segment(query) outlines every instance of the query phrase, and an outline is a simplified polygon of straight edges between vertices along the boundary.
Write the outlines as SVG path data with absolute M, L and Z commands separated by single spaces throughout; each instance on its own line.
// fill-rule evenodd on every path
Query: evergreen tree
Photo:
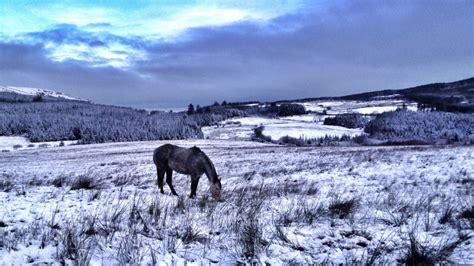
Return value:
M 194 114 L 195 111 L 194 106 L 193 104 L 189 104 L 187 112 L 188 115 L 190 115 Z

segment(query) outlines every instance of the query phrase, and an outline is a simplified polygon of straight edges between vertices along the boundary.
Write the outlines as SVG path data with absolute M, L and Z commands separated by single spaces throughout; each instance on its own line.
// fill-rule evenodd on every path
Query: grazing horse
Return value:
M 158 185 L 161 193 L 164 193 L 163 186 L 164 176 L 166 172 L 166 181 L 173 195 L 178 195 L 175 190 L 172 184 L 172 171 L 191 176 L 191 191 L 190 198 L 194 198 L 196 195 L 196 191 L 200 177 L 204 172 L 206 175 L 210 183 L 210 188 L 212 196 L 217 200 L 221 199 L 222 186 L 215 169 L 214 165 L 205 153 L 195 146 L 188 149 L 169 144 L 166 144 L 159 147 L 154 150 L 153 160 L 157 170 Z

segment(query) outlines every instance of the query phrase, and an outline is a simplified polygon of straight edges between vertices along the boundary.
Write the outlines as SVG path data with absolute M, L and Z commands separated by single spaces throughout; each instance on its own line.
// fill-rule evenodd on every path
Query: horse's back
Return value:
M 170 144 L 165 144 L 159 147 L 154 150 L 153 159 L 154 163 L 158 166 L 158 165 L 167 164 L 167 162 L 170 156 L 178 147 L 174 145 Z

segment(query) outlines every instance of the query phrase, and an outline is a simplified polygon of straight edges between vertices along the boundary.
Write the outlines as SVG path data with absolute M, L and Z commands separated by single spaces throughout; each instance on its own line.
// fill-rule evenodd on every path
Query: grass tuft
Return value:
M 332 214 L 337 216 L 341 219 L 344 219 L 348 217 L 356 210 L 358 204 L 358 200 L 355 198 L 351 198 L 353 199 L 343 200 L 337 199 L 331 202 L 329 206 L 329 210 Z
M 80 175 L 75 179 L 71 185 L 71 190 L 75 190 L 84 189 L 88 190 L 98 188 L 99 186 L 98 182 L 88 175 Z

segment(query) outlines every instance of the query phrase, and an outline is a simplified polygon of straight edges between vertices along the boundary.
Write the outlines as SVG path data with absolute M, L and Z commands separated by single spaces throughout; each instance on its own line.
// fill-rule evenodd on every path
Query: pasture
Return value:
M 107 264 L 139 263 L 153 264 L 158 262 L 184 264 L 254 262 L 275 264 L 286 263 L 400 263 L 414 261 L 474 264 L 473 230 L 474 152 L 473 146 L 377 147 L 347 147 L 297 148 L 241 141 L 210 140 L 164 141 L 97 144 L 13 151 L 0 153 L 0 264 L 17 264 L 51 262 Z M 198 146 L 208 155 L 215 165 L 223 186 L 223 202 L 216 202 L 210 196 L 207 178 L 201 178 L 195 200 L 189 198 L 191 180 L 189 176 L 174 173 L 173 182 L 179 197 L 172 196 L 167 185 L 164 194 L 160 194 L 156 182 L 156 171 L 152 158 L 154 149 L 166 142 L 185 147 Z

